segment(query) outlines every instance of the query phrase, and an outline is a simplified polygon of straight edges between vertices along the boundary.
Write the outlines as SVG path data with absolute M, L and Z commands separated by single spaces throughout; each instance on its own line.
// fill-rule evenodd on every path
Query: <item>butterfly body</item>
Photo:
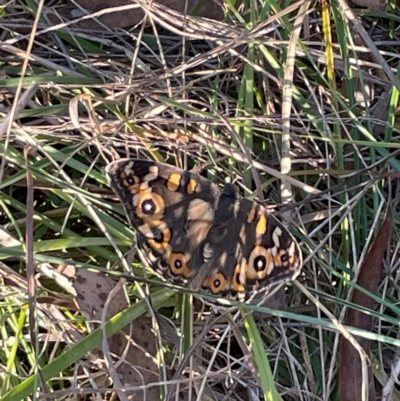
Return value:
M 177 284 L 189 286 L 196 291 L 209 293 L 220 296 L 245 300 L 252 294 L 268 287 L 276 281 L 286 281 L 297 276 L 301 267 L 301 252 L 295 240 L 283 225 L 263 207 L 254 202 L 240 197 L 234 186 L 228 185 L 221 192 L 217 185 L 203 177 L 165 164 L 139 159 L 122 159 L 107 166 L 106 172 L 111 186 L 125 207 L 130 220 L 138 235 L 137 245 L 142 251 L 149 266 L 167 280 Z

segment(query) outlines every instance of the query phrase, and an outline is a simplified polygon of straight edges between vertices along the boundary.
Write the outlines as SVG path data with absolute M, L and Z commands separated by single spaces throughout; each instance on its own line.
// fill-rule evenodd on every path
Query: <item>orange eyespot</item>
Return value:
M 171 252 L 168 257 L 168 260 L 172 273 L 177 276 L 183 276 L 187 279 L 189 279 L 191 275 L 192 272 L 190 268 L 187 263 L 187 259 L 184 253 L 175 253 Z
M 209 277 L 205 280 L 204 281 L 202 285 L 203 288 L 208 289 L 215 295 L 219 294 L 220 293 L 226 289 L 228 282 L 227 278 L 225 276 L 222 272 L 217 272 L 217 273 Z
M 256 246 L 251 253 L 248 264 L 247 273 L 247 277 L 250 279 L 255 279 L 260 280 L 264 278 L 271 273 L 275 265 L 274 257 L 272 255 L 271 251 L 261 246 Z
M 166 250 L 168 246 L 171 239 L 171 232 L 169 228 L 166 228 L 162 231 L 160 231 L 156 232 L 153 238 L 149 238 L 148 241 L 149 245 L 154 249 L 158 251 Z
M 134 196 L 134 204 L 137 200 L 136 213 L 138 217 L 144 219 L 152 227 L 151 221 L 161 220 L 160 219 L 163 215 L 165 208 L 165 204 L 162 197 L 156 193 L 151 191 L 151 189 L 141 190 L 137 195 Z

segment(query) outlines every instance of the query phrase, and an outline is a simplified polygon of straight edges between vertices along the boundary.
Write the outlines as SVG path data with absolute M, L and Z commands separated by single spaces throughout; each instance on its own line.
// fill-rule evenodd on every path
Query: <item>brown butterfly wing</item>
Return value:
M 164 164 L 138 159 L 122 159 L 107 166 L 106 172 L 111 186 L 120 199 L 126 210 L 130 220 L 138 235 L 138 247 L 142 250 L 148 264 L 157 272 L 170 281 L 180 284 L 186 284 L 192 281 L 197 274 L 204 261 L 201 254 L 196 251 L 207 236 L 208 232 L 214 221 L 215 205 L 220 195 L 218 187 L 208 180 L 198 175 Z
M 124 159 L 110 164 L 106 170 L 111 185 L 125 207 L 133 226 L 138 234 L 138 247 L 142 250 L 148 264 L 166 279 L 178 284 L 189 284 L 196 291 L 209 292 L 215 295 L 246 300 L 252 294 L 269 287 L 273 282 L 291 280 L 299 273 L 301 266 L 301 254 L 298 244 L 284 226 L 263 207 L 251 201 L 240 198 L 233 186 L 227 185 L 222 194 L 216 185 L 202 177 L 172 166 L 139 159 Z
M 203 267 L 195 281 L 195 285 L 216 295 L 244 300 L 256 292 L 267 289 L 270 285 L 278 281 L 287 281 L 296 277 L 300 271 L 302 262 L 300 249 L 296 241 L 283 225 L 263 207 L 249 200 L 240 198 L 232 187 L 227 186 L 224 190 L 216 209 L 214 223 L 209 232 L 204 245 L 202 249 L 207 268 Z

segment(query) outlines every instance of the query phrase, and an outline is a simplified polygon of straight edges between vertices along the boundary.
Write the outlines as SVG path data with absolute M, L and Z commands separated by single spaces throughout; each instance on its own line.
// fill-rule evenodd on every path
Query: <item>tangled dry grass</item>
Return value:
M 399 253 L 398 176 L 400 170 L 397 110 L 398 100 L 399 18 L 394 10 L 351 10 L 345 3 L 279 2 L 249 2 L 236 7 L 231 1 L 224 4 L 224 22 L 184 14 L 145 0 L 136 0 L 127 7 L 140 7 L 146 17 L 132 29 L 100 24 L 88 30 L 60 17 L 61 3 L 9 2 L 1 12 L 1 111 L 0 268 L 1 277 L 0 392 L 2 401 L 38 399 L 110 399 L 116 396 L 123 400 L 133 396 L 172 400 L 178 392 L 183 400 L 344 400 L 339 373 L 340 335 L 369 339 L 370 354 L 361 357 L 365 370 L 347 372 L 353 379 L 355 390 L 346 399 L 367 400 L 367 390 L 379 400 L 400 399 L 396 382 L 399 369 L 398 283 Z M 187 168 L 203 169 L 208 178 L 222 185 L 226 176 L 237 182 L 243 195 L 269 205 L 285 221 L 302 246 L 305 262 L 297 285 L 285 287 L 263 306 L 242 306 L 238 312 L 216 314 L 184 292 L 156 279 L 128 254 L 134 235 L 104 176 L 104 165 L 121 156 L 150 158 Z M 361 267 L 381 270 L 381 261 L 373 264 L 367 255 L 390 206 L 392 215 L 381 279 L 367 293 L 373 306 L 359 305 L 352 299 Z M 357 321 L 343 322 L 349 308 L 373 318 L 367 327 L 355 329 Z M 121 299 L 112 298 L 116 279 L 134 276 L 139 280 L 130 284 Z M 114 286 L 97 276 L 80 276 L 85 269 L 110 273 Z M 125 327 L 125 335 L 108 345 L 101 341 L 105 329 L 114 335 Z M 72 288 L 68 276 L 80 277 L 85 285 Z M 152 292 L 151 309 L 137 294 L 141 287 L 147 299 Z M 144 367 L 150 378 L 141 373 L 130 382 L 126 377 Z M 134 338 L 132 358 L 125 348 L 127 338 Z M 154 348 L 145 341 L 152 332 L 156 339 Z M 71 301 L 77 296 L 86 303 L 78 307 Z M 118 311 L 124 312 L 106 325 L 105 321 Z M 103 296 L 112 293 L 107 305 Z M 94 290 L 87 291 L 93 279 Z

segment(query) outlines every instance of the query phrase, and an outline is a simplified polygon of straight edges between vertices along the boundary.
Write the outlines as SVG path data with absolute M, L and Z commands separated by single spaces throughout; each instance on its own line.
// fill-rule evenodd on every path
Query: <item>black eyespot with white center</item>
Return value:
M 141 206 L 142 212 L 147 215 L 152 215 L 155 213 L 156 207 L 155 203 L 150 199 L 144 200 Z
M 164 239 L 164 236 L 162 232 L 158 232 L 156 233 L 155 233 L 154 237 L 154 241 L 157 243 L 163 243 Z
M 253 265 L 254 269 L 256 272 L 260 272 L 264 270 L 266 267 L 266 260 L 265 256 L 264 256 L 260 255 L 262 256 L 257 256 L 254 260 Z
M 288 253 L 285 253 L 281 255 L 281 261 L 284 262 L 284 263 L 289 261 L 289 257 Z
M 193 272 L 188 265 L 187 260 L 187 259 L 184 253 L 180 253 L 171 252 L 168 257 L 168 261 L 170 268 L 172 274 L 178 277 L 184 278 L 184 282 L 191 277 Z
M 211 275 L 204 280 L 202 286 L 203 288 L 208 290 L 212 292 L 214 294 L 222 294 L 223 291 L 227 288 L 228 282 L 228 281 L 224 274 L 216 269 L 215 270 L 215 271 L 211 273 Z
M 126 179 L 127 183 L 130 185 L 134 185 L 135 183 L 135 178 L 132 176 L 128 176 Z

